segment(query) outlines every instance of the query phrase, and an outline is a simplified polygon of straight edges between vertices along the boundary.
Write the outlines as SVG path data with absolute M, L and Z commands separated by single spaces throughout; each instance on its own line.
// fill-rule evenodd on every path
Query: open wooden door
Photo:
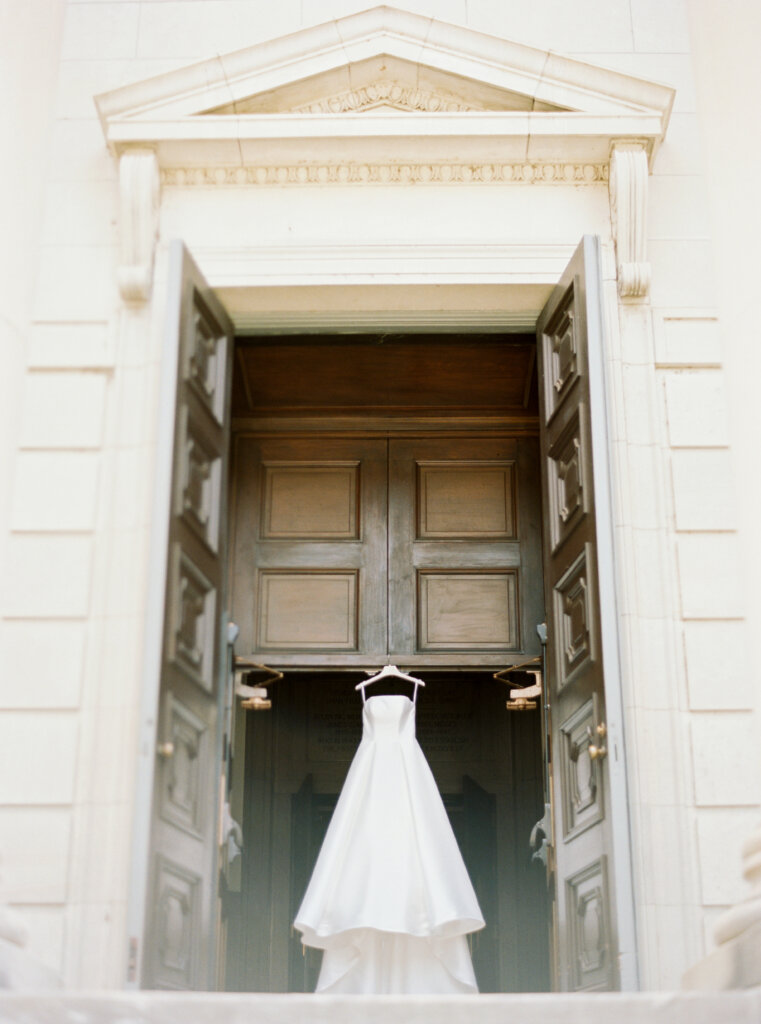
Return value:
M 547 674 L 550 707 L 554 818 L 558 987 L 570 991 L 637 987 L 627 799 L 620 696 L 604 380 L 603 327 L 599 241 L 590 235 L 583 239 L 537 324 L 540 383 L 540 422 L 545 512 L 544 560 L 548 640 Z
M 146 656 L 131 900 L 129 913 L 130 955 L 128 984 L 151 988 L 200 989 L 209 987 L 213 973 L 216 886 L 217 806 L 221 751 L 220 707 L 226 682 L 225 509 L 232 329 L 225 313 L 182 244 L 175 242 L 170 255 L 169 312 L 162 371 L 149 611 L 146 633 Z

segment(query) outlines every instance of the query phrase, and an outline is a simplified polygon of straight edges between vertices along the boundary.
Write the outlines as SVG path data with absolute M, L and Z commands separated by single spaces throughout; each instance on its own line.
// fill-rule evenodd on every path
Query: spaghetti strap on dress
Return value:
M 363 736 L 340 795 L 308 887 L 294 923 L 305 944 L 325 950 L 316 991 L 336 993 L 476 993 L 477 988 L 466 936 L 485 924 L 436 783 L 415 736 L 415 703 L 403 695 L 381 695 L 368 698 L 363 706 Z

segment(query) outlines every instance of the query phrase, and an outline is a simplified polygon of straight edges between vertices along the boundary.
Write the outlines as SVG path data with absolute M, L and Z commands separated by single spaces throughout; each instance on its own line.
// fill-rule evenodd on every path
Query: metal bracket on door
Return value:
M 267 687 L 282 679 L 283 673 L 244 656 L 235 656 L 234 660 L 235 694 L 242 698 L 241 707 L 246 710 L 262 711 L 271 709 L 272 701 L 267 692 Z M 256 672 L 264 673 L 264 677 L 258 685 L 252 686 L 243 682 L 244 678 Z
M 537 699 L 541 698 L 542 692 L 542 678 L 541 657 L 536 657 L 517 665 L 508 667 L 493 674 L 493 678 L 501 682 L 510 683 L 516 688 L 511 688 L 506 705 L 507 710 L 516 711 L 522 711 L 533 710 L 537 708 Z M 520 685 L 514 680 L 509 680 L 510 673 L 521 671 L 533 676 L 534 682 L 530 685 Z

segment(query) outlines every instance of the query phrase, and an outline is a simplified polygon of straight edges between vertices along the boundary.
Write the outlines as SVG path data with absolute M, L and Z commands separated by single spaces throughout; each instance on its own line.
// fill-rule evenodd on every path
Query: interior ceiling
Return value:
M 355 337 L 242 339 L 237 342 L 233 390 L 233 414 L 234 418 L 337 415 L 509 415 L 532 416 L 537 414 L 535 339 L 529 335 L 486 335 L 407 336 L 365 335 Z

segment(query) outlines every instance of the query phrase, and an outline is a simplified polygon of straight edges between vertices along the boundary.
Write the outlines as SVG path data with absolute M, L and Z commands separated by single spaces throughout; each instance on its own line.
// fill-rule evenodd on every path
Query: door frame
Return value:
M 163 572 L 151 574 L 146 605 L 146 623 L 143 648 L 143 678 L 139 723 L 141 759 L 136 775 L 130 879 L 127 906 L 127 936 L 141 935 L 149 871 L 145 856 L 149 846 L 150 812 L 153 789 L 153 770 L 143 763 L 154 758 L 156 730 L 158 681 L 156 652 L 160 649 L 163 618 L 160 614 L 167 580 Z M 627 767 L 623 744 L 625 722 L 620 669 L 619 614 L 616 607 L 604 610 L 604 627 L 610 631 L 616 656 L 612 681 L 606 680 L 609 726 L 620 738 L 616 756 L 611 758 L 611 789 L 615 775 L 617 798 L 612 800 L 614 841 L 616 853 L 616 896 L 622 954 L 619 971 L 621 990 L 637 990 L 639 983 L 630 818 L 627 796 Z M 170 457 L 174 425 L 174 398 L 177 387 L 176 355 L 163 344 L 160 376 L 156 452 L 160 464 Z M 605 397 L 605 365 L 601 354 L 595 377 L 592 424 L 595 440 L 607 454 L 604 471 L 608 486 L 599 506 L 613 532 L 610 464 L 612 456 L 608 428 L 609 409 Z M 516 323 L 503 323 L 494 310 L 469 310 L 464 325 L 451 313 L 444 314 L 447 329 L 458 332 L 515 330 Z M 612 243 L 602 246 L 603 273 L 613 280 L 613 289 L 598 290 L 605 324 L 611 324 L 611 300 L 618 308 Z M 153 494 L 152 545 L 161 544 L 170 503 L 169 488 L 156 487 Z M 297 302 L 291 315 L 284 303 L 277 313 L 277 326 L 269 322 L 266 335 L 304 333 L 304 321 Z M 129 938 L 127 988 L 139 988 L 138 952 Z M 166 251 L 160 252 L 156 274 L 157 291 L 164 284 L 169 307 L 180 297 L 166 287 Z M 419 310 L 411 312 L 409 327 L 397 318 L 393 319 L 394 333 L 424 333 Z M 617 596 L 619 576 L 611 554 L 601 567 Z M 383 323 L 382 312 L 362 324 L 362 330 L 370 333 Z M 319 334 L 330 332 L 330 319 L 320 318 Z M 296 283 L 284 290 L 297 293 L 304 285 Z M 256 282 L 247 279 L 244 289 L 256 288 Z M 524 333 L 529 323 L 521 318 L 519 330 Z M 345 331 L 345 325 L 337 315 L 337 328 Z M 559 266 L 559 254 L 554 246 L 555 261 Z M 572 247 L 562 247 L 569 256 Z M 210 977 L 215 976 L 210 964 Z

